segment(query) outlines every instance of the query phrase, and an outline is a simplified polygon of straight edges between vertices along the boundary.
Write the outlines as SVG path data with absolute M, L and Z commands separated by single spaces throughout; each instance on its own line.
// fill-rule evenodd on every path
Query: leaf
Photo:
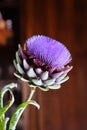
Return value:
M 8 121 L 9 121 L 9 120 L 8 116 L 6 119 L 5 117 L 4 126 L 4 130 L 6 130 Z
M 15 111 L 12 116 L 10 122 L 9 129 L 7 130 L 15 130 L 16 128 L 16 126 L 23 112 L 29 103 L 30 102 L 25 102 L 21 104 L 20 104 Z
M 7 124 L 9 120 L 8 116 L 7 118 L 2 119 L 4 120 L 0 119 L 0 130 L 7 130 Z
M 17 87 L 17 84 L 13 83 L 6 85 L 1 89 L 0 94 L 0 130 L 6 130 L 8 119 L 9 121 L 9 118 L 5 118 L 5 114 L 6 112 L 13 103 L 14 101 L 14 96 L 11 90 L 12 88 Z M 3 104 L 3 100 L 4 94 L 8 91 L 9 91 L 11 96 L 10 100 L 4 107 Z
M 20 118 L 26 107 L 30 104 L 34 105 L 35 106 L 39 109 L 40 108 L 39 104 L 32 100 L 28 101 L 27 101 L 19 105 L 13 114 L 10 121 L 9 129 L 7 130 L 15 130 L 16 128 L 16 126 Z
M 16 83 L 11 83 L 7 85 L 6 85 L 2 88 L 1 93 L 5 93 L 5 92 L 9 90 L 7 89 L 12 89 L 18 86 L 17 85 Z
M 9 89 L 7 90 L 10 92 L 11 98 L 7 104 L 2 108 L 0 110 L 0 118 L 3 116 L 13 103 L 14 101 L 14 96 L 11 90 Z
M 29 104 L 33 105 L 39 109 L 40 109 L 40 105 L 35 101 L 34 100 L 30 100 L 30 103 Z
M 0 130 L 5 130 L 4 125 L 4 121 L 5 123 L 4 119 L 0 119 Z
M 17 84 L 15 83 L 11 83 L 7 85 L 6 85 L 1 89 L 0 94 L 0 110 L 3 106 L 3 100 L 4 94 L 8 91 L 10 91 L 11 95 L 12 94 L 10 90 L 11 89 L 17 87 Z

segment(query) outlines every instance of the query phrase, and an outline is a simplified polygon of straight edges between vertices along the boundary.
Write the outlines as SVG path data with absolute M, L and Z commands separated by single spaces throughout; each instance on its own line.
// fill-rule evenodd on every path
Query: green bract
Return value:
M 58 70 L 59 69 L 54 69 L 56 70 L 52 71 L 52 68 L 48 68 L 42 64 L 38 65 L 37 63 L 37 59 L 35 59 L 35 57 L 27 53 L 27 49 L 26 48 L 22 49 L 22 48 L 19 44 L 19 48 L 17 52 L 16 53 L 16 59 L 12 62 L 14 62 L 14 65 L 16 69 L 15 76 L 26 82 L 28 82 L 30 85 L 37 86 L 41 89 L 45 91 L 51 89 L 59 89 L 61 87 L 60 84 L 63 83 L 69 79 L 69 76 L 68 78 L 67 73 L 73 68 L 69 66 L 67 66 L 62 68 Z M 26 44 L 25 45 L 26 47 Z

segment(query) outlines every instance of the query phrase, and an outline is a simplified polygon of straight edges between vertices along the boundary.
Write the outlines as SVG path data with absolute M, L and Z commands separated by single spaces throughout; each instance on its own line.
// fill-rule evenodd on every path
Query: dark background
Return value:
M 42 92 L 41 90 L 37 90 L 35 97 L 34 97 L 41 106 L 41 108 L 39 111 L 35 108 L 31 106 L 27 108 L 27 109 L 24 115 L 24 119 L 23 123 L 24 127 L 24 130 L 30 129 L 31 130 L 87 130 L 87 0 L 22 0 L 18 1 L 14 0 L 14 5 L 12 5 L 12 1 L 10 0 L 9 0 L 11 4 L 6 5 L 5 9 L 9 7 L 9 6 L 13 6 L 16 8 L 10 8 L 11 12 L 2 10 L 3 15 L 7 18 L 8 16 L 12 18 L 13 20 L 14 27 L 15 37 L 14 39 L 15 43 L 12 48 L 12 50 L 15 45 L 15 49 L 13 55 L 13 56 L 10 61 L 10 63 L 13 57 L 14 57 L 15 51 L 17 48 L 17 44 L 20 42 L 23 46 L 23 44 L 27 38 L 32 36 L 33 35 L 40 34 L 47 35 L 55 39 L 60 41 L 66 45 L 70 51 L 72 55 L 73 59 L 71 65 L 73 65 L 73 70 L 69 73 L 70 79 L 70 80 L 63 84 L 61 89 L 53 91 L 51 90 L 48 92 Z M 28 93 L 28 88 L 23 82 L 22 93 L 23 99 L 25 98 Z M 11 49 L 8 46 L 7 49 Z M 1 56 L 3 54 L 1 53 L 0 53 Z M 4 53 L 3 56 L 5 56 Z

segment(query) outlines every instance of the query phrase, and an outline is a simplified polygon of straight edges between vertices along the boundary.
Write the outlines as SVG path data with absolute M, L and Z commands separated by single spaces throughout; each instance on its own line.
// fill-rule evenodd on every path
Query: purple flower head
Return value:
M 53 89 L 58 89 L 60 88 L 62 83 L 66 82 L 69 78 L 69 76 L 67 76 L 67 73 L 74 67 L 66 65 L 72 60 L 71 55 L 68 49 L 61 43 L 53 39 L 46 36 L 39 35 L 31 37 L 27 40 L 23 49 L 19 44 L 19 48 L 17 52 L 16 53 L 16 60 L 14 60 L 14 65 L 16 69 L 16 71 L 15 76 L 26 82 L 27 82 L 31 85 L 37 86 L 43 90 L 48 91 L 46 90 Z
M 54 67 L 59 68 L 64 66 L 68 64 L 72 59 L 71 55 L 69 51 L 65 46 L 66 45 L 64 45 L 58 41 L 55 40 L 46 36 L 41 35 L 38 35 L 34 36 L 30 38 L 26 41 L 27 48 L 27 52 L 32 55 L 41 62 L 44 63 L 50 67 Z

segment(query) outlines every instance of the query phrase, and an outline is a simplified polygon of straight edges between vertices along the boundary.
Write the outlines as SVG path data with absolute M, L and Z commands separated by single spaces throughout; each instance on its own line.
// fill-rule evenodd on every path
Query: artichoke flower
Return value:
M 67 74 L 72 68 L 72 66 L 66 65 L 71 62 L 72 58 L 70 53 L 68 49 L 61 43 L 60 42 L 46 36 L 40 35 L 35 35 L 28 39 L 24 45 L 24 48 L 22 48 L 20 44 L 18 47 L 19 47 L 17 52 L 16 53 L 16 59 L 12 62 L 14 62 L 15 70 L 16 68 L 15 76 L 19 78 L 24 81 L 29 83 L 31 87 L 34 86 L 38 86 L 40 89 L 45 90 L 54 89 L 58 89 L 60 88 L 62 83 L 63 83 L 69 79 L 69 75 L 68 77 Z

